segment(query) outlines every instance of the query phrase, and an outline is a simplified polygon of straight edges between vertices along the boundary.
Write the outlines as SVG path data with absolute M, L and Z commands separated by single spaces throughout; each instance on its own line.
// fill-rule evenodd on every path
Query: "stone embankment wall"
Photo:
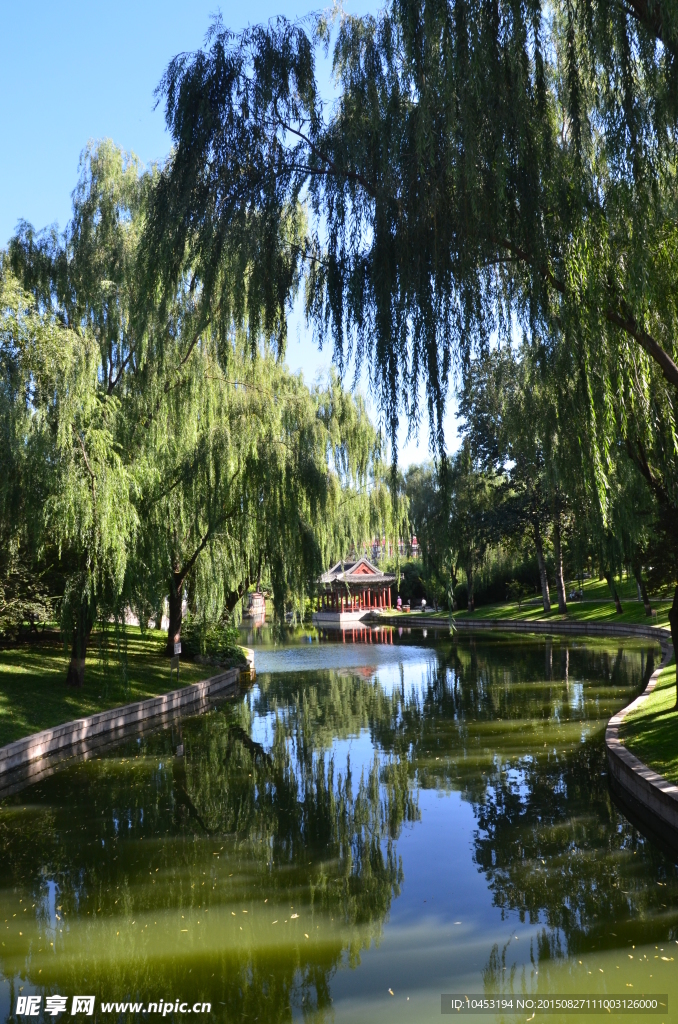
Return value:
M 455 618 L 452 622 L 454 629 L 460 632 L 489 631 L 500 632 L 515 632 L 529 634 L 595 636 L 634 638 L 655 640 L 660 644 L 670 643 L 670 631 L 662 627 L 629 624 L 522 620 Z M 378 623 L 400 626 L 446 629 L 450 628 L 449 619 L 429 617 L 424 614 L 407 614 L 394 616 L 379 616 Z
M 0 748 L 0 796 L 4 796 L 51 773 L 56 765 L 73 757 L 86 759 L 122 741 L 131 735 L 139 735 L 164 726 L 187 714 L 196 714 L 206 710 L 216 697 L 224 697 L 238 690 L 242 669 L 232 668 L 208 679 L 164 694 L 69 722 L 29 735 Z M 248 651 L 249 667 L 253 671 L 253 652 Z
M 678 846 L 678 787 L 650 768 L 625 747 L 620 738 L 620 728 L 628 713 L 642 706 L 656 687 L 661 671 L 666 667 L 674 652 L 669 640 L 663 646 L 663 656 L 661 664 L 652 675 L 643 693 L 630 704 L 612 717 L 607 726 L 605 737 L 612 787 L 631 812 L 663 840 L 669 842 L 672 847 Z

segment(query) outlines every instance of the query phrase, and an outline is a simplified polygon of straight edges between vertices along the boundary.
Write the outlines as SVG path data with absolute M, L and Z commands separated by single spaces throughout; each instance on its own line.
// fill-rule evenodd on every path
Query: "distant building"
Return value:
M 339 562 L 320 577 L 317 582 L 317 607 L 313 617 L 319 624 L 334 625 L 345 625 L 382 610 L 391 608 L 391 588 L 395 581 L 395 575 L 383 573 L 365 557 L 353 562 Z
M 245 609 L 242 617 L 251 620 L 254 625 L 263 625 L 266 617 L 266 602 L 265 595 L 260 592 L 256 592 L 249 595 Z

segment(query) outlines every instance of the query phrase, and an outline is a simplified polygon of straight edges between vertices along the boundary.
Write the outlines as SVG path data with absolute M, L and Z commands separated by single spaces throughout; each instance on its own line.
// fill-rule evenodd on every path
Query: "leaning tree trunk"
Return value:
M 469 613 L 474 611 L 474 598 L 473 583 L 474 585 L 473 566 L 471 562 L 467 568 L 467 587 L 468 591 L 467 596 L 467 610 Z
M 538 523 L 534 522 L 533 526 L 534 532 L 534 540 L 537 556 L 541 586 L 544 612 L 550 612 L 551 606 L 549 588 L 543 549 L 543 543 Z
M 639 561 L 635 560 L 632 567 L 637 584 L 639 594 L 643 602 L 646 616 L 652 616 L 652 609 L 649 600 L 644 580 L 642 576 L 641 566 Z
M 616 610 L 617 613 L 622 614 L 623 609 L 621 604 L 612 573 L 607 569 L 604 574 L 604 575 L 614 599 Z
M 672 606 L 669 612 L 669 620 L 676 664 L 676 708 L 678 708 L 678 586 L 676 586 L 674 593 L 674 597 Z
M 67 685 L 75 687 L 82 687 L 84 683 L 85 665 L 87 648 L 94 620 L 94 614 L 92 606 L 87 597 L 83 598 L 74 610 L 74 614 L 72 630 L 71 655 L 66 678 Z
M 237 587 L 226 595 L 224 606 L 225 610 L 230 614 L 232 614 L 239 601 L 245 596 L 249 588 L 251 581 L 249 574 Z M 256 587 L 259 588 L 259 580 Z
M 557 515 L 554 525 L 554 547 L 557 589 L 558 595 L 558 605 L 560 614 L 566 614 L 567 610 L 565 587 L 563 575 L 562 544 L 560 522 L 560 517 Z
M 169 613 L 168 634 L 166 652 L 168 657 L 174 656 L 174 644 L 180 641 L 181 634 L 182 618 L 183 580 L 178 579 L 175 574 L 172 579 L 170 587 L 169 600 Z

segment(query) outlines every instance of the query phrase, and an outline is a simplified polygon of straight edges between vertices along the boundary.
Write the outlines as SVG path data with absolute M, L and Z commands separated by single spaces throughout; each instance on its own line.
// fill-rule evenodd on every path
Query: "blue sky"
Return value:
M 63 229 L 71 213 L 71 193 L 78 177 L 79 155 L 89 139 L 110 138 L 148 163 L 166 158 L 170 145 L 161 108 L 155 109 L 154 90 L 170 58 L 180 51 L 197 49 L 201 45 L 213 14 L 220 10 L 226 26 L 238 29 L 284 12 L 289 17 L 301 17 L 313 9 L 312 1 L 288 0 L 284 6 L 272 0 L 249 0 L 248 4 L 224 3 L 220 8 L 211 0 L 192 0 L 191 4 L 167 0 L 118 0 L 113 4 L 60 1 L 11 3 L 5 0 L 0 6 L 0 137 L 3 141 L 0 163 L 0 246 L 4 246 L 22 217 L 38 228 L 54 223 Z M 288 365 L 311 381 L 330 366 L 331 348 L 318 352 L 298 310 L 291 317 L 287 359 Z M 406 427 L 402 423 L 400 461 L 404 465 L 428 458 L 427 427 L 423 427 L 418 441 L 405 445 Z M 377 6 L 364 0 L 345 2 L 345 9 L 359 14 Z M 446 425 L 448 444 L 455 446 L 454 416 L 448 414 Z M 318 70 L 330 98 L 331 90 L 328 64 Z

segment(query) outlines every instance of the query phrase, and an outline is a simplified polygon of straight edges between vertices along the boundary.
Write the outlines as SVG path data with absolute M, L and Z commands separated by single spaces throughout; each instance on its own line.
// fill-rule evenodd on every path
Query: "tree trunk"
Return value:
M 646 587 L 642 575 L 640 560 L 635 560 L 633 563 L 633 570 L 637 585 L 640 597 L 644 605 L 645 613 L 648 617 L 652 615 L 652 610 L 647 593 Z
M 229 614 L 233 612 L 238 602 L 248 591 L 251 581 L 249 574 L 239 585 L 239 586 L 235 589 L 227 594 L 224 607 Z
M 676 706 L 678 709 L 678 586 L 676 586 L 674 593 L 674 597 L 672 606 L 669 612 L 669 621 L 674 651 L 674 655 L 676 662 Z
M 607 569 L 604 574 L 604 575 L 614 599 L 616 610 L 617 613 L 622 614 L 623 609 L 621 604 L 612 573 Z
M 168 635 L 166 653 L 168 657 L 174 657 L 174 644 L 180 641 L 181 636 L 182 616 L 183 581 L 177 578 L 177 574 L 174 574 L 170 585 L 168 622 Z
M 467 609 L 469 613 L 474 611 L 473 575 L 473 566 L 471 562 L 467 568 L 467 587 L 468 591 L 467 598 Z
M 543 546 L 542 539 L 538 523 L 534 522 L 533 526 L 534 534 L 534 541 L 536 550 L 542 591 L 543 607 L 544 612 L 550 612 L 551 606 L 548 581 L 545 562 L 543 552 Z
M 567 610 L 565 587 L 563 575 L 562 548 L 562 544 L 560 522 L 560 517 L 557 515 L 554 525 L 554 547 L 557 589 L 558 595 L 558 605 L 560 614 L 566 614 Z
M 66 678 L 67 685 L 74 687 L 82 687 L 84 682 L 86 653 L 94 619 L 93 607 L 85 596 L 75 610 L 72 632 L 71 656 Z

